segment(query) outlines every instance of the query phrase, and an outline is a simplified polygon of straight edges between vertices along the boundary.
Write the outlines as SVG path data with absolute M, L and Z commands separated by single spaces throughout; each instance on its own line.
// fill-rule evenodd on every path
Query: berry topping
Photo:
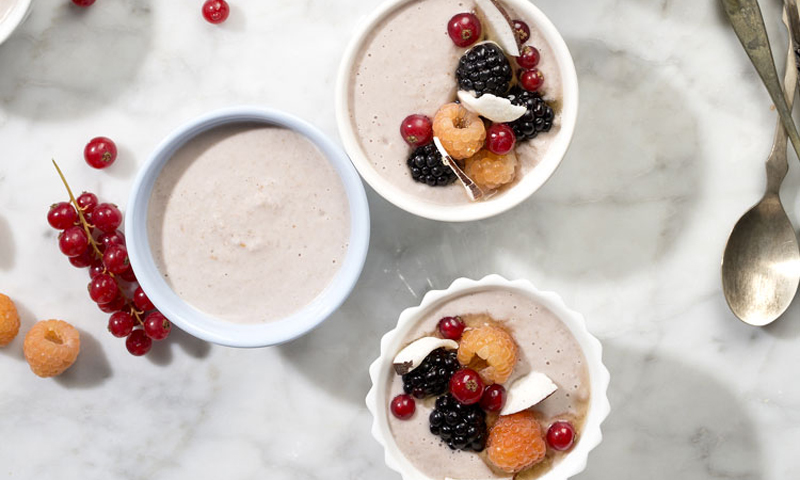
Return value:
M 504 406 L 506 398 L 506 390 L 502 385 L 494 384 L 485 388 L 485 389 L 480 400 L 480 405 L 484 410 L 492 412 L 499 412 Z
M 75 257 L 81 255 L 88 249 L 89 243 L 85 230 L 81 227 L 77 226 L 73 226 L 63 231 L 59 236 L 59 247 L 63 254 L 69 257 Z
M 414 114 L 406 117 L 401 124 L 400 131 L 402 137 L 411 147 L 419 147 L 427 144 L 431 142 L 433 138 L 432 122 L 429 117 L 419 114 Z
M 77 197 L 76 202 L 79 208 L 85 213 L 91 213 L 98 204 L 98 199 L 96 195 L 92 193 L 87 192 L 83 192 L 80 196 Z
M 496 44 L 484 43 L 475 46 L 469 50 L 461 57 L 456 71 L 456 75 L 460 89 L 474 92 L 479 97 L 486 92 L 502 97 L 508 90 L 512 77 L 512 68 L 504 53 Z
M 109 317 L 108 328 L 109 332 L 114 336 L 118 338 L 123 338 L 128 336 L 132 332 L 135 325 L 135 320 L 131 313 L 119 311 Z
M 26 334 L 23 346 L 24 355 L 32 371 L 40 377 L 50 377 L 60 375 L 75 362 L 80 350 L 80 339 L 79 332 L 70 324 L 61 320 L 47 320 L 36 323 Z
M 455 399 L 466 405 L 471 405 L 480 402 L 484 389 L 484 384 L 479 374 L 471 369 L 466 368 L 458 371 L 451 377 L 449 385 L 450 392 Z
M 497 326 L 487 325 L 467 330 L 462 336 L 458 352 L 458 361 L 463 365 L 468 365 L 477 357 L 483 360 L 488 365 L 480 369 L 481 377 L 488 383 L 504 383 L 511 374 L 516 363 L 517 353 L 517 346 L 510 334 L 504 329 Z
M 219 24 L 225 21 L 228 17 L 230 12 L 230 8 L 228 4 L 225 0 L 207 0 L 203 5 L 202 12 L 205 19 L 210 23 L 215 24 Z
M 113 232 L 121 225 L 123 218 L 122 214 L 120 211 L 115 205 L 107 203 L 102 203 L 95 207 L 92 213 L 92 219 L 95 227 L 104 232 L 109 233 Z
M 171 330 L 171 323 L 164 315 L 157 311 L 154 311 L 147 315 L 144 321 L 144 330 L 147 336 L 154 340 L 162 340 L 168 337 Z
M 484 144 L 486 133 L 484 124 L 479 115 L 466 109 L 461 104 L 450 103 L 441 107 L 434 116 L 433 125 L 434 136 L 438 137 L 447 153 L 455 159 L 459 160 L 468 158 L 475 154 Z
M 524 21 L 520 20 L 513 20 L 512 27 L 518 39 L 520 44 L 524 44 L 530 38 L 531 32 L 529 27 Z
M 438 323 L 438 328 L 443 337 L 452 340 L 459 340 L 465 328 L 465 324 L 461 318 L 457 316 L 453 317 L 443 317 Z
M 151 310 L 155 308 L 153 304 L 149 299 L 143 290 L 140 285 L 135 291 L 133 295 L 133 301 L 135 306 L 140 310 L 145 312 Z
M 402 376 L 404 393 L 413 395 L 418 398 L 423 398 L 429 396 L 441 395 L 447 391 L 450 379 L 459 367 L 455 351 L 448 351 L 441 348 L 431 352 L 421 364 L 417 368 Z
M 126 347 L 129 352 L 130 353 L 135 356 L 141 356 L 146 354 L 152 347 L 152 339 L 145 334 L 144 330 L 140 329 L 137 329 L 132 331 L 126 340 Z
M 111 302 L 118 296 L 119 292 L 116 282 L 112 276 L 106 273 L 102 273 L 93 278 L 89 285 L 89 293 L 92 300 L 99 304 L 103 304 Z
M 539 93 L 530 92 L 523 90 L 518 87 L 513 87 L 508 97 L 513 104 L 527 107 L 527 112 L 521 117 L 510 124 L 517 138 L 517 141 L 522 141 L 534 138 L 541 132 L 547 132 L 552 128 L 554 117 L 554 111 L 544 100 Z
M 535 47 L 529 46 L 525 46 L 521 49 L 520 56 L 516 57 L 516 61 L 519 66 L 524 69 L 531 69 L 537 66 L 540 60 L 540 55 L 539 51 Z
M 516 174 L 517 158 L 513 151 L 505 155 L 496 155 L 485 148 L 472 157 L 466 160 L 464 171 L 470 178 L 484 190 L 492 190 L 500 187 L 514 180 Z
M 61 202 L 51 206 L 47 215 L 47 219 L 50 226 L 58 230 L 64 230 L 74 225 L 78 219 L 77 213 L 74 207 L 68 202 Z
M 515 147 L 516 137 L 511 127 L 503 123 L 499 124 L 493 124 L 487 131 L 487 135 L 486 148 L 492 153 L 499 155 L 506 155 Z
M 544 75 L 538 69 L 534 68 L 535 69 L 521 71 L 519 78 L 519 82 L 522 87 L 526 90 L 533 92 L 539 90 L 544 82 Z
M 550 426 L 547 432 L 547 442 L 552 449 L 559 451 L 566 451 L 572 448 L 575 438 L 575 430 L 571 423 L 564 421 L 557 421 Z
M 8 345 L 17 335 L 20 327 L 20 319 L 14 302 L 7 296 L 0 293 L 0 347 Z
M 456 46 L 461 47 L 468 47 L 477 41 L 480 37 L 482 32 L 481 23 L 477 16 L 471 13 L 461 13 L 452 17 L 448 23 L 448 34 Z
M 130 264 L 126 247 L 118 244 L 112 244 L 106 248 L 103 258 L 103 262 L 108 272 L 115 274 L 119 274 L 129 269 L 130 268 Z
M 414 398 L 407 394 L 396 395 L 391 402 L 390 409 L 394 416 L 402 420 L 406 420 L 412 417 L 415 412 L 416 407 Z
M 89 141 L 85 147 L 84 152 L 84 158 L 87 164 L 96 169 L 103 169 L 113 164 L 117 156 L 117 149 L 115 143 L 110 139 L 106 137 L 96 137 Z
M 443 186 L 448 185 L 453 182 L 457 177 L 450 167 L 444 164 L 443 159 L 437 148 L 432 142 L 422 147 L 419 147 L 412 152 L 407 161 L 413 180 L 421 183 L 425 183 L 430 186 Z
M 466 405 L 459 402 L 449 394 L 437 398 L 434 409 L 429 416 L 430 428 L 431 433 L 441 437 L 452 450 L 471 450 L 479 452 L 485 448 L 486 438 L 486 431 L 485 412 L 477 405 Z
M 512 415 L 501 416 L 490 430 L 487 445 L 487 458 L 494 466 L 508 473 L 516 473 L 529 467 L 541 461 L 545 457 L 547 448 L 543 435 L 542 429 L 532 412 L 524 411 Z

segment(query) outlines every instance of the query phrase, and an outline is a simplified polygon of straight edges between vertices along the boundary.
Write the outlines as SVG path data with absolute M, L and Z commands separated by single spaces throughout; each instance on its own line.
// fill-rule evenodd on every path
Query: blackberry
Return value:
M 457 358 L 456 351 L 446 351 L 442 347 L 430 353 L 418 367 L 410 372 L 402 376 L 404 392 L 410 394 L 418 398 L 424 398 L 428 396 L 440 395 L 448 390 L 450 378 L 460 368 Z
M 526 106 L 527 110 L 520 118 L 509 124 L 514 132 L 518 141 L 522 141 L 534 138 L 540 133 L 549 131 L 552 127 L 554 116 L 554 112 L 551 106 L 546 103 L 539 93 L 527 91 L 515 85 L 509 93 L 507 97 L 514 105 Z
M 449 393 L 437 398 L 434 410 L 429 415 L 430 429 L 431 433 L 440 437 L 453 450 L 472 450 L 476 452 L 482 451 L 485 447 L 487 435 L 486 414 L 478 405 L 465 405 L 459 402 Z
M 448 185 L 456 179 L 456 175 L 449 166 L 445 164 L 440 153 L 434 144 L 430 144 L 417 148 L 412 152 L 407 161 L 413 179 L 418 182 L 425 183 L 430 186 L 443 186 Z
M 484 43 L 476 46 L 469 50 L 461 57 L 456 71 L 456 75 L 460 89 L 474 92 L 479 97 L 485 93 L 503 96 L 508 90 L 513 74 L 511 66 L 503 51 L 497 45 L 490 43 Z

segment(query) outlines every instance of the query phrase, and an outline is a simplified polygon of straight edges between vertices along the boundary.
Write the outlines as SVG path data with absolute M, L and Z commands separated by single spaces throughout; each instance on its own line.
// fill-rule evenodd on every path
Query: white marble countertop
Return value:
M 83 12 L 71 7 L 68 0 L 37 0 L 26 24 L 0 48 L 0 290 L 18 301 L 25 332 L 37 319 L 64 318 L 80 328 L 84 346 L 76 365 L 56 380 L 33 376 L 22 356 L 22 335 L 0 352 L 0 477 L 12 479 L 206 479 L 398 479 L 383 463 L 382 451 L 369 434 L 370 418 L 363 401 L 368 388 L 367 366 L 378 354 L 378 338 L 393 326 L 401 309 L 418 303 L 425 290 L 447 287 L 455 277 L 493 273 L 529 279 L 542 288 L 560 292 L 570 306 L 586 314 L 590 329 L 602 340 L 612 380 L 605 442 L 591 454 L 588 469 L 577 479 L 787 479 L 800 472 L 800 394 L 795 367 L 800 362 L 798 304 L 775 326 L 756 330 L 737 321 L 727 309 L 720 287 L 719 264 L 725 240 L 737 217 L 759 198 L 765 183 L 762 163 L 770 148 L 775 118 L 770 102 L 715 1 L 663 0 L 569 2 L 546 0 L 536 2 L 562 31 L 575 57 L 581 82 L 581 114 L 572 149 L 552 180 L 529 201 L 499 218 L 471 224 L 443 224 L 412 217 L 369 192 L 373 225 L 371 249 L 362 278 L 345 306 L 318 330 L 288 345 L 256 351 L 213 347 L 178 332 L 143 358 L 134 358 L 105 330 L 106 318 L 86 295 L 87 273 L 70 267 L 44 218 L 49 205 L 66 197 L 49 159 L 58 159 L 75 190 L 89 189 L 124 208 L 134 173 L 158 141 L 177 125 L 207 110 L 237 104 L 269 105 L 305 117 L 334 137 L 333 82 L 340 57 L 358 18 L 372 10 L 380 0 L 233 0 L 231 19 L 218 28 L 200 18 L 200 1 L 101 0 Z M 80 157 L 84 143 L 97 134 L 114 138 L 121 151 L 117 163 L 106 171 L 90 170 Z M 783 196 L 792 219 L 800 214 L 800 166 L 793 157 Z M 778 1 L 763 1 L 775 46 L 784 44 Z

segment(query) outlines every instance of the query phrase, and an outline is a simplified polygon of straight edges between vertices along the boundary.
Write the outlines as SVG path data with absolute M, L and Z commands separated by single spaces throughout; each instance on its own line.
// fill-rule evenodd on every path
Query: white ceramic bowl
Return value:
M 374 26 L 405 4 L 416 0 L 388 0 L 362 22 L 346 51 L 339 69 L 336 90 L 336 108 L 339 131 L 346 150 L 361 175 L 372 188 L 391 203 L 415 215 L 441 221 L 473 221 L 497 215 L 512 208 L 528 198 L 548 180 L 557 168 L 567 151 L 573 135 L 577 119 L 579 95 L 577 75 L 572 57 L 565 42 L 551 21 L 534 5 L 528 0 L 502 0 L 522 16 L 533 21 L 531 27 L 540 31 L 553 51 L 563 84 L 561 121 L 560 129 L 555 135 L 552 143 L 538 164 L 515 185 L 502 194 L 486 201 L 451 205 L 438 205 L 424 201 L 383 177 L 374 167 L 361 146 L 352 122 L 349 101 L 351 86 L 350 78 L 357 57 Z M 458 11 L 457 2 L 454 1 L 454 14 Z
M 2 44 L 25 19 L 30 12 L 31 2 L 33 0 L 15 0 L 15 3 L 4 19 L 0 20 L 0 44 Z M 2 17 L 2 12 L 0 12 L 0 17 Z
M 140 284 L 154 305 L 178 327 L 197 337 L 210 342 L 233 347 L 260 347 L 283 343 L 304 334 L 320 324 L 341 305 L 351 292 L 362 270 L 368 250 L 370 223 L 367 199 L 360 178 L 342 149 L 312 125 L 291 115 L 273 110 L 248 107 L 236 107 L 209 113 L 180 127 L 159 144 L 139 172 L 134 182 L 127 209 L 126 220 L 127 245 L 132 266 Z M 150 249 L 147 228 L 148 204 L 154 184 L 162 168 L 178 149 L 192 138 L 221 125 L 243 122 L 263 123 L 291 129 L 302 134 L 315 144 L 330 162 L 342 180 L 349 202 L 351 225 L 349 245 L 344 261 L 328 287 L 306 307 L 286 318 L 260 325 L 241 325 L 215 318 L 200 311 L 181 299 L 169 286 L 158 270 Z
M 404 480 L 431 480 L 406 459 L 397 446 L 389 426 L 387 406 L 389 402 L 386 386 L 390 376 L 394 374 L 392 366 L 394 356 L 403 347 L 403 341 L 407 334 L 428 312 L 455 297 L 474 292 L 499 289 L 514 292 L 528 297 L 549 310 L 567 326 L 581 348 L 588 364 L 591 398 L 588 412 L 581 435 L 572 450 L 556 465 L 537 480 L 564 480 L 577 474 L 585 469 L 589 452 L 599 444 L 602 438 L 600 426 L 610 411 L 607 393 L 610 376 L 602 361 L 602 347 L 599 341 L 589 333 L 582 315 L 568 308 L 557 293 L 540 291 L 527 280 L 509 281 L 498 275 L 489 275 L 478 281 L 462 278 L 457 279 L 445 290 L 435 290 L 427 293 L 419 306 L 406 309 L 401 314 L 396 328 L 385 334 L 381 341 L 381 356 L 372 364 L 369 370 L 372 386 L 366 398 L 367 406 L 373 416 L 372 434 L 384 447 L 386 465 L 400 473 Z

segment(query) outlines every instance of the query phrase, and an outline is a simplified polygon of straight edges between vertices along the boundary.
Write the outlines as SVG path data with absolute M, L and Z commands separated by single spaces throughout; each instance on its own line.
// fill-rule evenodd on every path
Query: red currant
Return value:
M 464 368 L 458 371 L 451 377 L 449 385 L 450 392 L 457 400 L 463 404 L 468 405 L 474 404 L 480 401 L 484 390 L 483 382 L 478 373 L 471 369 Z
M 108 331 L 114 336 L 118 338 L 126 337 L 131 334 L 135 325 L 135 319 L 130 313 L 120 311 L 111 315 L 108 324 Z
M 144 321 L 144 328 L 146 335 L 154 340 L 162 340 L 168 337 L 171 330 L 171 323 L 164 315 L 157 311 L 154 311 L 147 315 Z
M 113 164 L 117 156 L 117 149 L 115 143 L 110 139 L 106 137 L 96 137 L 89 141 L 84 150 L 84 158 L 87 164 L 96 169 L 103 169 Z
M 147 311 L 151 310 L 155 308 L 153 304 L 149 299 L 140 285 L 135 291 L 133 295 L 133 300 L 134 304 L 139 310 L 143 311 Z
M 203 5 L 202 10 L 203 16 L 209 23 L 216 24 L 224 22 L 228 17 L 230 12 L 230 8 L 228 4 L 225 0 L 207 0 Z
M 118 245 L 125 246 L 125 236 L 121 231 L 117 230 L 110 233 L 104 233 L 98 237 L 97 241 L 100 245 L 100 249 L 104 250 L 111 245 Z
M 83 192 L 80 196 L 77 197 L 76 202 L 79 208 L 85 213 L 91 212 L 98 204 L 98 197 L 91 193 L 87 192 Z
M 412 417 L 415 412 L 416 407 L 414 398 L 411 396 L 406 394 L 402 394 L 395 397 L 391 402 L 391 411 L 395 417 L 402 420 L 406 420 Z
M 78 268 L 82 268 L 89 267 L 94 261 L 94 257 L 91 250 L 87 248 L 88 249 L 78 256 L 73 257 L 69 257 L 69 261 L 74 267 Z
M 406 117 L 401 124 L 400 131 L 401 135 L 406 142 L 414 148 L 425 145 L 431 142 L 433 138 L 432 122 L 429 117 L 419 114 L 414 114 Z
M 480 405 L 483 410 L 491 412 L 499 412 L 504 406 L 506 399 L 506 390 L 502 385 L 494 384 L 493 385 L 487 386 L 484 391 L 480 400 Z
M 127 250 L 125 246 L 117 244 L 111 244 L 105 251 L 103 258 L 103 262 L 108 272 L 115 274 L 119 274 L 129 269 L 130 265 Z
M 438 323 L 438 328 L 443 337 L 453 340 L 459 340 L 465 328 L 465 324 L 461 318 L 457 316 L 453 317 L 443 317 Z
M 142 329 L 137 329 L 132 331 L 126 340 L 126 348 L 133 356 L 141 356 L 146 354 L 152 347 L 152 339 L 148 337 Z
M 573 446 L 575 438 L 575 430 L 571 423 L 564 421 L 557 421 L 550 426 L 547 432 L 547 441 L 551 448 L 558 451 L 564 451 L 568 450 Z
M 520 56 L 516 57 L 516 61 L 519 66 L 524 69 L 531 69 L 537 66 L 540 60 L 540 54 L 538 50 L 534 47 L 525 45 L 520 52 Z
M 94 226 L 100 230 L 107 233 L 113 232 L 121 225 L 123 218 L 122 213 L 114 204 L 102 203 L 95 207 L 92 213 L 92 218 Z
M 119 278 L 127 282 L 132 283 L 137 282 L 137 279 L 134 273 L 132 268 L 129 268 L 129 269 L 125 271 L 118 275 L 118 279 Z
M 512 23 L 513 29 L 517 36 L 520 44 L 524 44 L 530 38 L 531 32 L 529 27 L 524 21 L 520 20 L 514 20 Z
M 486 146 L 489 151 L 498 155 L 505 155 L 513 149 L 516 141 L 516 137 L 511 127 L 506 124 L 494 124 L 486 131 Z
M 544 76 L 538 69 L 534 68 L 535 69 L 521 71 L 519 79 L 521 85 L 525 90 L 532 91 L 536 91 L 543 85 L 544 81 Z
M 74 207 L 68 202 L 61 202 L 51 206 L 47 216 L 48 223 L 54 228 L 60 230 L 64 230 L 74 225 L 78 219 L 77 213 Z
M 75 257 L 84 253 L 89 248 L 89 243 L 87 235 L 84 229 L 78 226 L 73 226 L 63 231 L 59 236 L 59 247 L 63 254 L 69 257 Z
M 480 38 L 482 30 L 481 23 L 477 16 L 471 13 L 460 13 L 452 17 L 448 23 L 447 31 L 450 37 L 456 46 L 461 47 L 467 47 L 473 44 Z
M 115 299 L 108 303 L 98 304 L 98 308 L 102 311 L 106 313 L 114 313 L 120 311 L 124 309 L 126 305 L 125 299 L 118 295 Z
M 89 270 L 90 278 L 93 279 L 97 276 L 106 272 L 105 267 L 102 260 L 94 260 L 90 266 Z
M 83 7 L 88 7 L 94 4 L 96 0 L 72 0 L 72 3 L 78 6 Z
M 118 296 L 119 292 L 115 279 L 110 275 L 106 273 L 102 273 L 93 278 L 89 285 L 89 293 L 92 300 L 99 304 L 103 304 L 111 302 Z

